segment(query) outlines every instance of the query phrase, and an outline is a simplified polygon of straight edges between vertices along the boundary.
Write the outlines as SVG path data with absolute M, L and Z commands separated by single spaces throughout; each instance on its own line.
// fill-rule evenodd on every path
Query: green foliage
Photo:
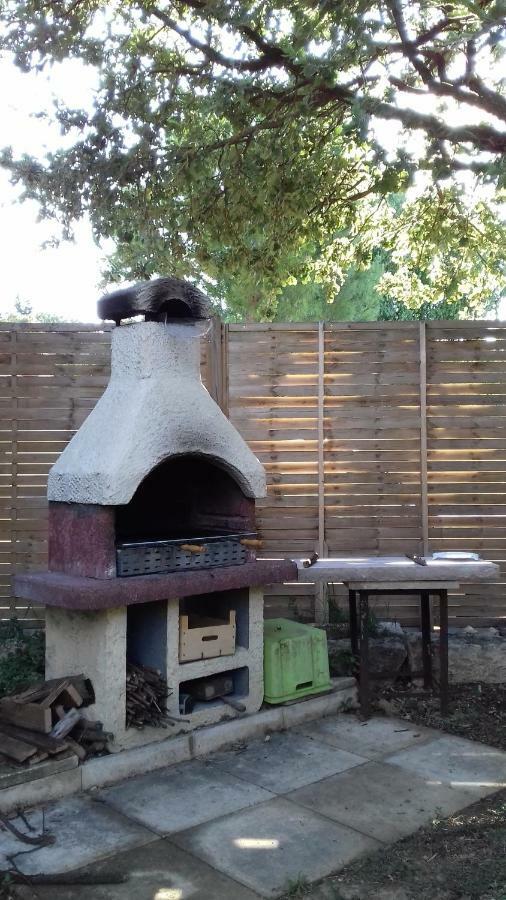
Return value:
M 37 631 L 30 634 L 23 629 L 18 620 L 13 619 L 0 626 L 0 697 L 16 690 L 26 684 L 44 679 L 44 631 Z
M 39 113 L 60 125 L 63 148 L 40 159 L 4 150 L 1 161 L 28 198 L 38 201 L 42 216 L 56 220 L 63 236 L 70 236 L 76 219 L 89 214 L 96 238 L 113 238 L 116 249 L 109 262 L 109 279 L 144 278 L 167 272 L 200 280 L 230 319 L 308 318 L 375 318 L 382 296 L 409 308 L 464 300 L 473 311 L 505 291 L 505 231 L 499 212 L 505 177 L 506 133 L 489 121 L 506 121 L 506 105 L 498 71 L 505 24 L 501 2 L 409 4 L 409 0 L 372 4 L 357 0 L 344 4 L 266 3 L 261 0 L 182 2 L 168 0 L 135 2 L 4 0 L 0 20 L 5 25 L 3 47 L 25 72 L 77 58 L 97 73 L 98 85 L 92 109 L 71 109 L 61 103 Z M 402 137 L 388 156 L 372 124 L 393 121 L 422 138 L 407 151 Z M 477 200 L 453 178 L 463 170 L 489 188 L 489 201 Z M 414 91 L 431 98 L 430 115 L 409 104 Z M 389 266 L 378 276 L 378 250 L 388 250 Z M 403 204 L 397 199 L 416 178 L 416 189 Z
M 356 673 L 357 667 L 356 661 L 351 650 L 346 648 L 341 648 L 337 650 L 333 650 L 329 657 L 330 673 L 332 677 L 339 677 L 353 675 Z
M 303 875 L 300 873 L 296 879 L 289 879 L 285 893 L 285 897 L 290 898 L 300 898 L 310 893 L 311 887 L 309 880 Z
M 32 322 L 37 322 L 50 324 L 67 321 L 53 313 L 40 312 L 34 313 L 32 305 L 29 302 L 23 301 L 18 297 L 15 302 L 13 310 L 6 313 L 0 314 L 0 321 L 5 322 L 27 323 Z

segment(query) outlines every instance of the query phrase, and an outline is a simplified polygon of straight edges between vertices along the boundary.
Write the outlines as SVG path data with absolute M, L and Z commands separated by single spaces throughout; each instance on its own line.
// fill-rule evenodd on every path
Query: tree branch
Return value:
M 226 56 L 208 44 L 204 43 L 193 37 L 189 31 L 181 26 L 162 10 L 153 7 L 149 12 L 166 26 L 186 40 L 190 47 L 200 52 L 211 62 L 222 66 L 226 68 L 249 72 L 262 71 L 277 65 L 284 65 L 277 59 L 275 54 L 271 57 L 265 54 L 255 59 L 238 59 Z
M 401 79 L 390 75 L 389 82 L 403 92 L 424 96 L 434 95 L 451 97 L 458 102 L 468 104 L 490 113 L 506 122 L 506 99 L 485 87 L 484 83 L 479 84 L 477 79 L 472 80 L 472 87 L 476 82 L 476 90 L 474 94 L 471 90 L 466 91 L 452 83 L 441 83 L 431 78 L 427 85 L 427 90 L 410 85 Z

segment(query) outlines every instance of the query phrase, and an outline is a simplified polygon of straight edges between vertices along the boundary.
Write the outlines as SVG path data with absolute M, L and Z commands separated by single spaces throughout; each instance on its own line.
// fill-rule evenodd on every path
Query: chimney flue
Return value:
M 188 281 L 170 277 L 163 277 L 149 281 L 140 282 L 128 288 L 116 290 L 103 296 L 97 303 L 97 312 L 101 319 L 114 321 L 116 325 L 120 325 L 122 320 L 144 315 L 146 321 L 166 322 L 179 320 L 199 320 L 209 318 L 211 314 L 211 303 L 205 294 Z

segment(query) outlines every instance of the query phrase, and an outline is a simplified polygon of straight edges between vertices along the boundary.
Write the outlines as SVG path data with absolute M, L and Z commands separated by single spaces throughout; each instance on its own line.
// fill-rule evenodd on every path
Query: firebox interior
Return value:
M 237 483 L 224 469 L 202 456 L 188 456 L 172 457 L 159 465 L 142 481 L 129 504 L 116 507 L 116 534 L 118 542 L 146 541 L 178 539 L 186 540 L 199 537 L 246 532 L 254 527 L 254 501 L 246 497 Z

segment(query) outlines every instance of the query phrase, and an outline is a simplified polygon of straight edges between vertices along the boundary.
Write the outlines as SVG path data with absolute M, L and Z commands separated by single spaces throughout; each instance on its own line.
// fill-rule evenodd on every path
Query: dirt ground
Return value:
M 419 687 L 412 683 L 402 685 L 376 686 L 375 708 L 420 725 L 444 730 L 449 733 L 488 744 L 506 751 L 506 685 L 474 684 L 450 686 L 450 714 L 442 719 L 439 709 L 439 698 L 437 694 Z
M 314 900 L 506 900 L 506 789 L 450 818 L 436 821 L 407 838 L 352 864 L 337 874 L 311 886 L 302 882 L 292 885 L 284 899 L 304 897 Z M 488 744 L 506 751 L 506 686 L 481 684 L 459 685 L 451 688 L 450 715 L 442 720 L 438 695 L 415 685 L 376 686 L 375 705 L 377 711 Z
M 506 900 L 506 791 L 501 791 L 491 798 L 478 802 L 464 812 L 433 824 L 402 840 L 351 865 L 317 885 L 295 887 L 285 897 L 306 897 L 315 900 Z

